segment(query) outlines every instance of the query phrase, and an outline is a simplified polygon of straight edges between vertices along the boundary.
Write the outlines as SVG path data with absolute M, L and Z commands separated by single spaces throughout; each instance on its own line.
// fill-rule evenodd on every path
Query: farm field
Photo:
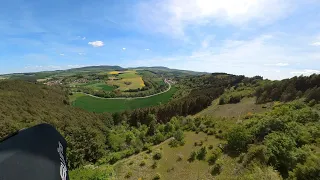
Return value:
M 115 86 L 119 86 L 119 88 L 122 92 L 123 91 L 131 89 L 136 89 L 141 88 L 145 86 L 144 81 L 143 81 L 141 76 L 136 73 L 138 72 L 134 71 L 126 71 L 122 72 L 116 71 L 111 71 L 113 72 L 109 72 L 109 74 L 117 76 L 115 77 L 121 79 L 119 80 L 112 80 L 115 79 L 114 77 L 110 77 L 108 81 L 108 84 L 112 86 L 117 85 Z
M 82 86 L 87 87 L 88 87 L 99 90 L 110 91 L 112 91 L 117 88 L 113 86 L 110 86 L 102 82 L 98 83 L 92 82 L 94 83 L 89 83 Z
M 71 100 L 75 100 L 72 103 L 73 106 L 79 107 L 89 111 L 101 113 L 102 112 L 119 112 L 127 110 L 133 110 L 131 109 L 141 108 L 158 105 L 162 103 L 167 103 L 173 95 L 177 90 L 176 87 L 173 86 L 168 92 L 147 98 L 135 99 L 106 99 L 96 98 L 83 94 L 79 94 L 75 93 L 75 94 L 71 96 Z
M 174 179 L 178 180 L 193 179 L 211 179 L 213 178 L 210 172 L 210 167 L 208 163 L 209 162 L 196 160 L 193 162 L 188 162 L 188 159 L 192 151 L 196 151 L 200 149 L 200 146 L 194 146 L 194 143 L 197 142 L 203 141 L 203 146 L 208 146 L 212 145 L 215 149 L 222 140 L 217 139 L 213 136 L 209 136 L 201 132 L 197 134 L 193 132 L 185 132 L 185 145 L 173 148 L 169 147 L 169 141 L 166 141 L 157 146 L 151 148 L 153 153 L 148 154 L 145 152 L 130 157 L 122 161 L 117 162 L 114 166 L 115 173 L 116 175 L 116 179 L 130 179 L 135 180 L 140 178 L 145 179 L 152 179 L 157 173 L 161 175 L 161 179 Z M 155 168 L 151 167 L 154 162 L 153 157 L 154 152 L 161 152 L 162 158 L 157 162 L 158 166 Z M 132 172 L 132 176 L 129 178 L 125 177 L 128 172 Z M 143 168 L 140 164 L 143 160 L 146 164 Z M 179 155 L 183 160 L 178 160 Z M 208 150 L 209 155 L 211 150 Z M 129 162 L 133 162 L 132 164 Z

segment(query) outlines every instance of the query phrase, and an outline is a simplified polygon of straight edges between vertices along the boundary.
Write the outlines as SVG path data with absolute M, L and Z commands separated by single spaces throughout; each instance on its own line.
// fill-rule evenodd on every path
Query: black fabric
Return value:
M 66 152 L 67 144 L 65 140 L 55 128 L 48 124 L 41 124 L 30 128 L 22 130 L 12 135 L 1 142 L 0 143 L 0 180 L 69 180 L 68 174 L 65 168 L 67 163 L 66 160 Z

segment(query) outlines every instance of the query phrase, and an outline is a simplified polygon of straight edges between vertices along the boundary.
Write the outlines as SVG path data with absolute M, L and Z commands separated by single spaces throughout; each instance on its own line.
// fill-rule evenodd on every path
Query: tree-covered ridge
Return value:
M 50 124 L 57 128 L 67 140 L 69 148 L 68 153 L 69 166 L 72 168 L 77 167 L 87 162 L 94 162 L 102 157 L 103 152 L 105 148 L 105 134 L 108 126 L 112 126 L 112 120 L 108 114 L 96 114 L 88 112 L 69 106 L 68 101 L 67 92 L 61 87 L 49 87 L 45 85 L 34 84 L 21 81 L 4 80 L 0 82 L 0 130 L 0 138 L 21 129 L 45 122 Z
M 257 103 L 261 103 L 275 101 L 282 101 L 286 102 L 294 100 L 298 98 L 300 98 L 305 97 L 308 102 L 314 100 L 315 102 L 319 102 L 320 100 L 320 75 L 314 74 L 315 75 L 308 76 L 304 76 L 294 77 L 290 79 L 287 79 L 279 81 L 274 81 L 266 82 L 265 85 L 264 85 L 257 89 L 256 93 L 257 99 Z

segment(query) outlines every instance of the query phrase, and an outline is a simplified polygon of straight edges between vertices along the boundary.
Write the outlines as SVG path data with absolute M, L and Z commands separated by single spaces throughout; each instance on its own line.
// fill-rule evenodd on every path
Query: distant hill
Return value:
M 172 69 L 165 67 L 160 66 L 150 67 L 135 67 L 125 68 L 118 66 L 114 66 L 102 65 L 100 66 L 89 66 L 85 67 L 75 68 L 64 70 L 46 71 L 36 72 L 18 73 L 8 74 L 0 76 L 1 77 L 8 79 L 25 80 L 27 81 L 34 82 L 38 79 L 43 79 L 48 77 L 57 76 L 67 76 L 71 74 L 90 73 L 92 73 L 104 71 L 122 71 L 126 70 L 135 69 L 148 70 L 156 74 L 161 75 L 167 77 L 178 77 L 198 75 L 208 74 L 204 72 L 200 72 L 190 71 L 186 70 Z

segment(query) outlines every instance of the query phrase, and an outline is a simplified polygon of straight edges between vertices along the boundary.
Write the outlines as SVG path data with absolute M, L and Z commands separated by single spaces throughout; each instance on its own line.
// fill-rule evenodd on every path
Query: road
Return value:
M 100 99 L 131 99 L 129 100 L 136 99 L 142 99 L 151 97 L 162 94 L 167 92 L 171 89 L 171 85 L 167 80 L 166 78 L 165 80 L 163 81 L 169 85 L 168 89 L 162 92 L 161 92 L 154 94 L 146 96 L 140 97 L 133 97 L 127 98 L 125 97 L 111 98 L 98 97 L 93 95 L 81 92 L 73 92 L 76 93 L 85 94 L 85 95 Z

